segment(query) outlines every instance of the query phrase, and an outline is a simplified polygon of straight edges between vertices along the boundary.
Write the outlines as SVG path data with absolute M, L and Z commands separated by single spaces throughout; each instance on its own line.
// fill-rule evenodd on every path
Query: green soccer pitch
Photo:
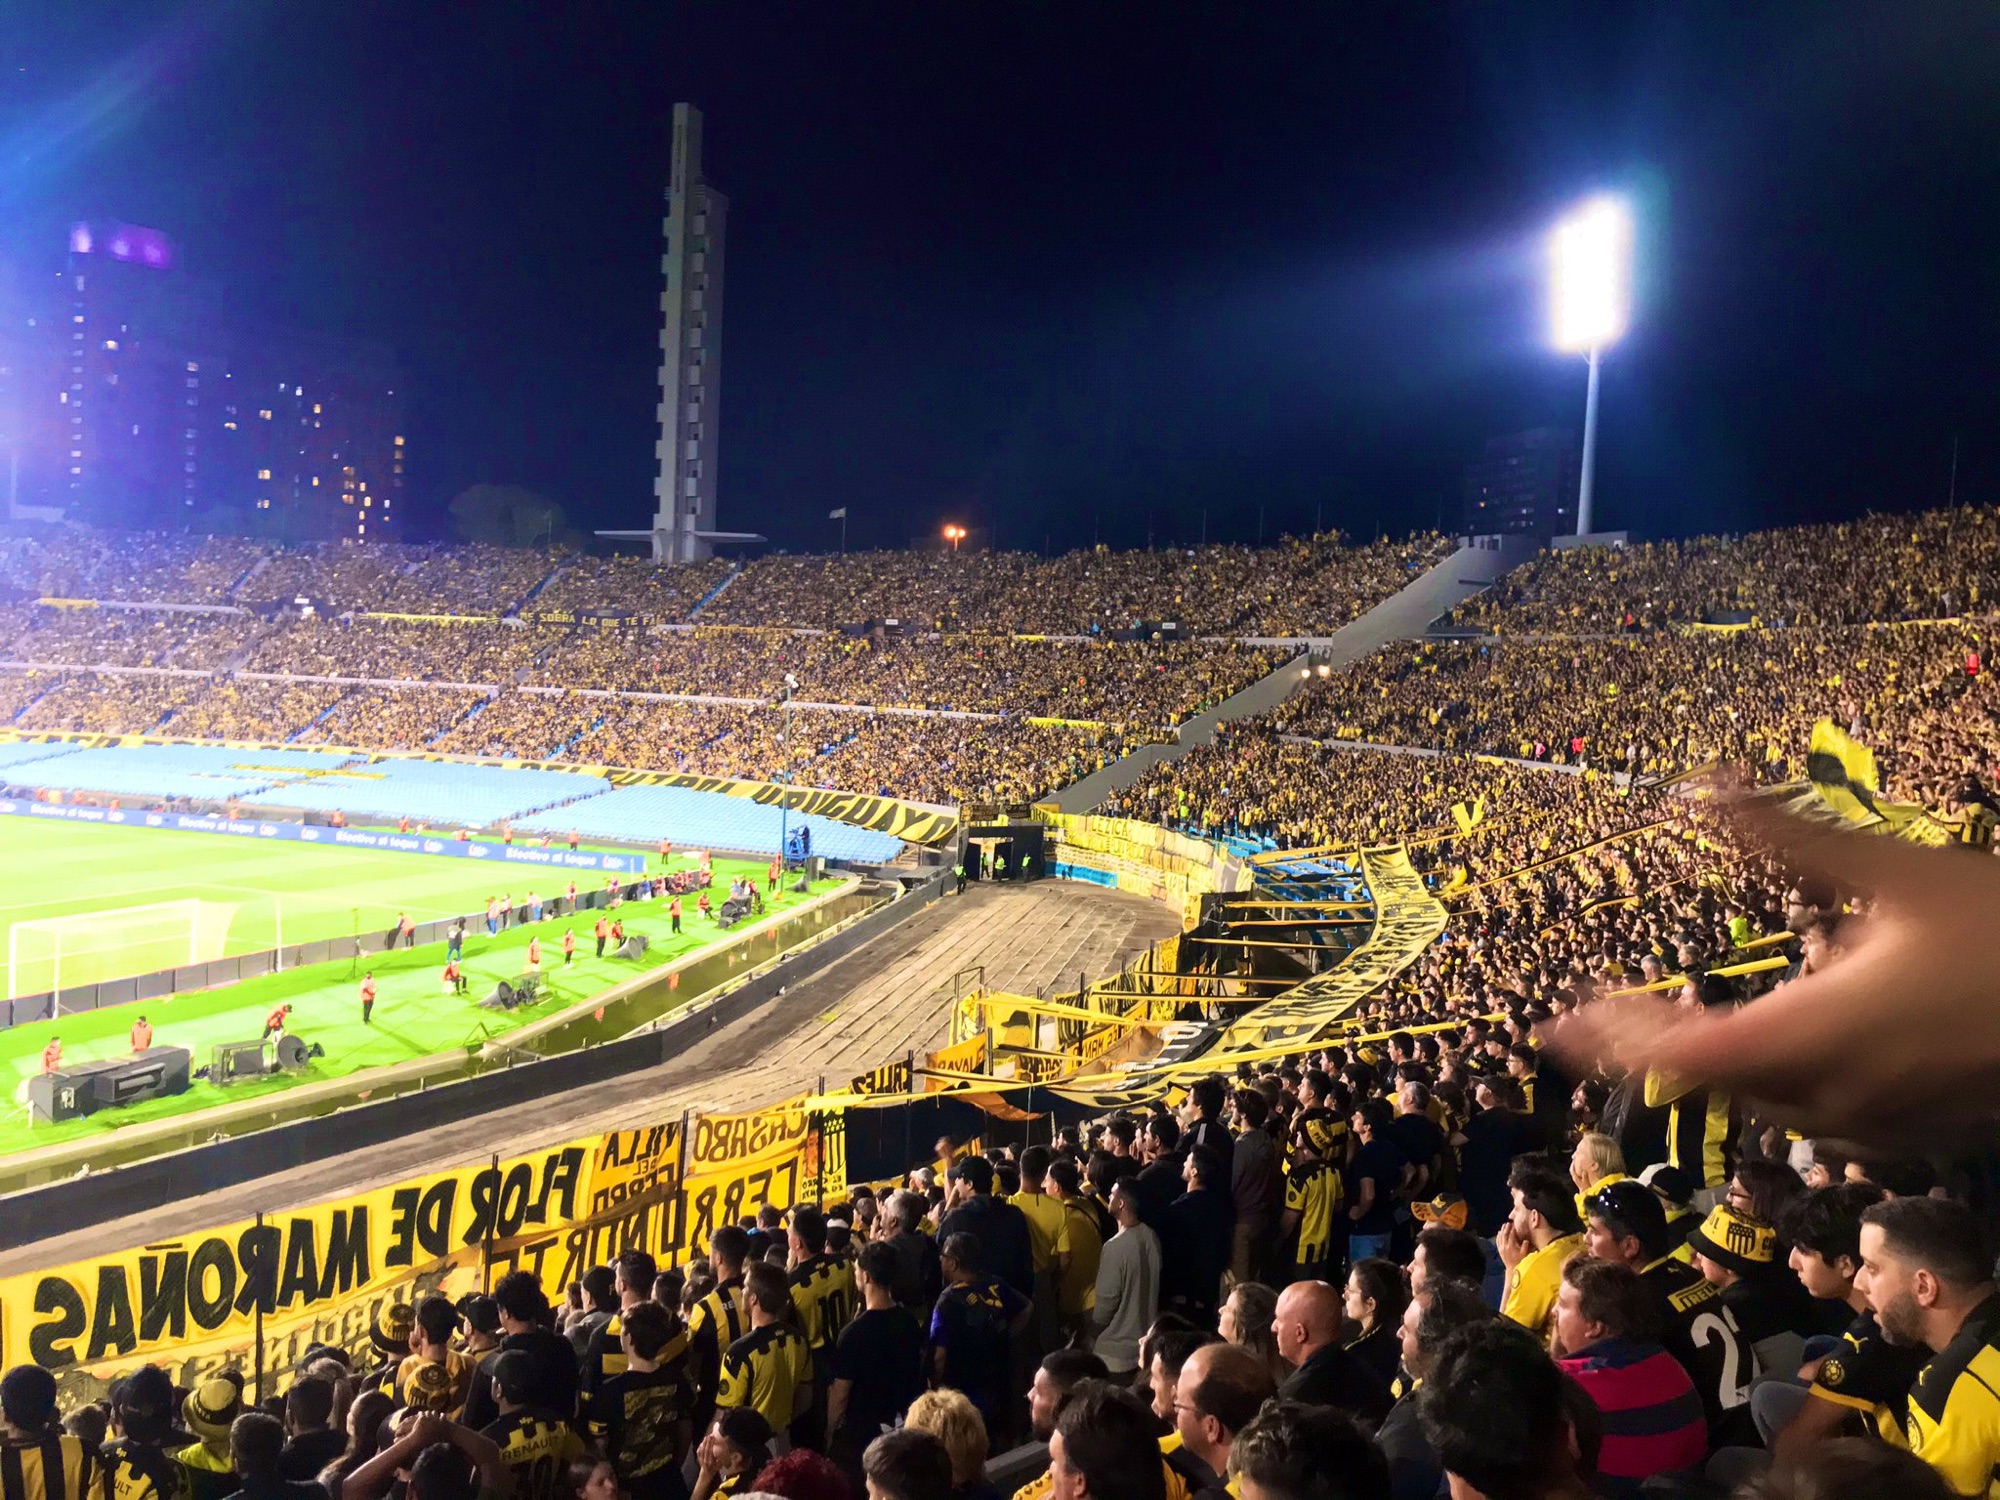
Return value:
M 628 931 L 645 934 L 652 944 L 640 961 L 594 957 L 594 910 L 488 935 L 481 913 L 499 878 L 521 882 L 511 890 L 518 910 L 531 880 L 546 901 L 576 879 L 580 894 L 603 886 L 603 874 L 478 865 L 456 858 L 257 841 L 233 836 L 0 817 L 0 892 L 15 899 L 0 904 L 4 923 L 190 900 L 237 905 L 226 949 L 231 955 L 271 947 L 280 903 L 285 944 L 349 935 L 355 929 L 385 933 L 400 909 L 416 921 L 469 914 L 464 953 L 467 995 L 447 996 L 441 982 L 443 942 L 288 971 L 213 990 L 75 1013 L 0 1031 L 0 1154 L 25 1150 L 458 1048 L 484 1033 L 497 1036 L 546 1017 L 639 975 L 733 938 L 683 898 L 683 934 L 672 936 L 666 901 L 627 902 L 617 913 Z M 154 1044 L 188 1047 L 197 1067 L 206 1067 L 213 1044 L 256 1039 L 269 1012 L 283 1002 L 294 1006 L 287 1029 L 324 1049 L 303 1074 L 249 1080 L 221 1088 L 197 1080 L 188 1092 L 57 1124 L 28 1125 L 20 1086 L 39 1069 L 47 1040 L 60 1036 L 65 1064 L 125 1056 L 131 1024 L 143 1013 L 154 1027 Z M 542 939 L 543 999 L 505 1013 L 476 1008 L 498 981 L 520 977 L 531 936 Z M 718 908 L 732 878 L 748 875 L 764 888 L 767 862 L 715 858 L 710 899 Z M 829 877 L 801 896 L 787 888 L 765 897 L 767 915 L 795 908 L 841 885 Z M 379 988 L 371 1025 L 362 1024 L 357 981 L 371 968 Z M 577 934 L 577 961 L 564 969 L 560 947 L 565 927 Z M 668 868 L 688 868 L 695 860 L 676 851 Z

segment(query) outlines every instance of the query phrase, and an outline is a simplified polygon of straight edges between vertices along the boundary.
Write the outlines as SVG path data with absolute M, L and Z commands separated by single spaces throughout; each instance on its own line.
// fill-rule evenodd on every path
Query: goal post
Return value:
M 58 1010 L 64 990 L 223 958 L 237 904 L 186 899 L 23 920 L 11 924 L 8 934 L 7 996 L 52 993 Z

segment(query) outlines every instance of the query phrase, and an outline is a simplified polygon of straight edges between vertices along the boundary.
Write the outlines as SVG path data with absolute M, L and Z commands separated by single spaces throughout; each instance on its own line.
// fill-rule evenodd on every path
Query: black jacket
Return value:
M 1388 1385 L 1351 1353 L 1337 1345 L 1326 1345 L 1315 1352 L 1280 1386 L 1279 1395 L 1284 1398 L 1340 1408 L 1372 1424 L 1381 1421 L 1389 1411 L 1393 1400 Z
M 1221 1279 L 1231 1263 L 1235 1214 L 1232 1196 L 1224 1189 L 1204 1189 L 1182 1194 L 1169 1209 L 1166 1232 L 1160 1236 L 1163 1254 L 1161 1288 L 1164 1299 L 1176 1299 L 1202 1311 L 1212 1310 L 1219 1305 Z
M 992 1196 L 976 1194 L 948 1214 L 938 1224 L 937 1241 L 942 1250 L 953 1234 L 963 1232 L 976 1236 L 982 1246 L 981 1272 L 1006 1281 L 1025 1297 L 1034 1296 L 1033 1262 L 1029 1227 L 1025 1215 L 1014 1206 Z

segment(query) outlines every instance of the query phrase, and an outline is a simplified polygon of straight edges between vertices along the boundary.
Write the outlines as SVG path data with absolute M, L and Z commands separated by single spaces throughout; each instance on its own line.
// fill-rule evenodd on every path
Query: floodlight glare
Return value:
M 1602 350 L 1622 336 L 1629 322 L 1633 228 L 1629 208 L 1622 200 L 1607 196 L 1589 200 L 1557 226 L 1552 237 L 1554 344 L 1561 351 L 1588 355 L 1588 378 L 1576 517 L 1577 535 L 1592 534 L 1599 375 Z
M 1563 352 L 1586 353 L 1606 347 L 1623 335 L 1629 320 L 1633 229 L 1629 208 L 1619 199 L 1607 197 L 1590 200 L 1557 226 L 1552 238 L 1554 345 Z

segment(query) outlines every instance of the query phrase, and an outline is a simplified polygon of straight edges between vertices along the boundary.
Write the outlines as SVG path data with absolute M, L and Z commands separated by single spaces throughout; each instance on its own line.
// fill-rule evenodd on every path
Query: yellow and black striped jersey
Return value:
M 855 1287 L 851 1265 L 835 1256 L 821 1254 L 803 1261 L 789 1273 L 791 1298 L 809 1349 L 817 1356 L 831 1348 L 855 1310 Z
M 9 1440 L 0 1444 L 0 1492 L 6 1500 L 86 1500 L 92 1486 L 97 1483 L 97 1455 L 76 1438 L 65 1433 L 35 1439 Z
M 1954 1492 L 1962 1496 L 2000 1497 L 2000 1294 L 1988 1298 L 1968 1317 L 1955 1337 L 1922 1368 L 1908 1394 L 1907 1433 L 1911 1451 L 1938 1472 Z
M 592 1437 L 613 1464 L 628 1491 L 634 1481 L 673 1466 L 681 1453 L 680 1443 L 692 1420 L 693 1398 L 683 1361 L 648 1372 L 628 1370 L 607 1379 L 591 1399 L 588 1416 Z
M 1294 1266 L 1300 1270 L 1324 1267 L 1331 1258 L 1336 1219 L 1343 1202 L 1343 1187 L 1340 1173 L 1324 1161 L 1302 1160 L 1289 1171 L 1285 1191 L 1285 1208 L 1300 1214 L 1293 1258 Z
M 615 1313 L 590 1336 L 580 1366 L 581 1387 L 587 1397 L 601 1388 L 605 1381 L 626 1371 L 627 1361 L 622 1342 L 622 1322 L 620 1314 Z M 683 1324 L 655 1358 L 661 1366 L 680 1364 L 691 1345 L 691 1332 Z
M 166 1452 L 155 1445 L 134 1443 L 128 1439 L 107 1444 L 101 1456 L 107 1500 L 175 1500 L 182 1488 L 181 1469 Z
M 787 1324 L 774 1323 L 755 1329 L 736 1341 L 724 1354 L 716 1400 L 719 1408 L 750 1407 L 763 1415 L 775 1433 L 786 1431 L 793 1419 L 796 1393 L 813 1379 L 810 1357 L 804 1338 Z
M 484 1429 L 484 1435 L 498 1445 L 515 1481 L 514 1500 L 568 1500 L 567 1464 L 584 1453 L 584 1445 L 573 1428 L 567 1423 L 542 1414 L 523 1410 L 507 1414 Z
M 744 1306 L 743 1279 L 741 1275 L 720 1285 L 694 1306 L 689 1316 L 687 1332 L 693 1357 L 693 1372 L 698 1392 L 712 1401 L 723 1353 L 749 1330 Z

